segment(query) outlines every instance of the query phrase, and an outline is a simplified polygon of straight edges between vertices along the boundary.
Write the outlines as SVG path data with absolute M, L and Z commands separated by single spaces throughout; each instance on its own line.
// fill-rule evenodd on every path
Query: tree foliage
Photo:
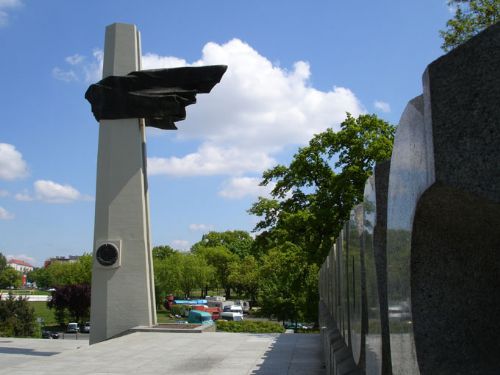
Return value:
M 443 39 L 442 49 L 447 52 L 462 44 L 486 28 L 496 23 L 500 20 L 500 0 L 449 0 L 448 5 L 456 10 L 453 18 L 447 21 L 447 30 L 440 30 L 440 34 Z
M 161 246 L 157 246 L 153 248 L 152 253 L 153 258 L 156 259 L 163 260 L 176 253 L 178 253 L 178 251 L 167 245 L 163 245 Z
M 15 288 L 22 286 L 22 277 L 21 273 L 12 268 L 7 265 L 7 260 L 5 256 L 0 252 L 0 288 L 16 287 Z
M 195 289 L 203 289 L 211 280 L 214 271 L 212 267 L 208 265 L 206 259 L 201 256 L 193 254 L 183 254 L 180 258 L 180 270 L 181 276 L 179 280 L 180 288 L 186 298 L 191 297 L 191 292 Z
M 17 288 L 21 286 L 22 284 L 22 277 L 21 273 L 10 267 L 6 267 L 3 271 L 0 271 L 0 288 L 5 288 L 12 287 Z
M 355 118 L 348 113 L 338 132 L 329 129 L 313 137 L 307 146 L 299 149 L 288 166 L 280 165 L 264 172 L 261 185 L 275 184 L 270 199 L 260 197 L 248 212 L 261 217 L 254 230 L 259 232 L 255 240 L 255 247 L 261 250 L 258 299 L 264 314 L 271 314 L 282 320 L 317 320 L 318 289 L 317 285 L 318 269 L 339 233 L 353 206 L 362 201 L 365 184 L 376 162 L 389 159 L 391 155 L 395 128 L 374 115 L 361 115 Z
M 48 267 L 36 269 L 28 274 L 28 280 L 36 283 L 39 288 L 47 288 L 57 286 L 83 284 L 91 284 L 92 259 L 92 255 L 88 254 L 83 254 L 77 261 L 72 263 L 68 262 L 53 262 Z
M 170 252 L 164 258 L 158 257 L 154 257 L 155 289 L 157 304 L 159 307 L 167 294 L 183 295 L 186 298 L 190 298 L 193 290 L 198 289 L 204 289 L 206 285 L 213 282 L 215 270 L 207 262 L 205 258 L 198 254 L 175 252 Z
M 295 321 L 304 320 L 315 321 L 317 317 L 316 299 L 314 298 L 317 294 L 318 268 L 315 264 L 309 264 L 302 249 L 290 242 L 286 242 L 272 249 L 262 257 L 260 272 L 259 301 L 262 307 L 262 312 L 267 315 L 274 316 L 280 320 L 290 320 Z
M 235 230 L 231 231 L 219 232 L 212 231 L 203 235 L 201 240 L 192 246 L 191 251 L 196 252 L 201 248 L 225 247 L 228 250 L 242 259 L 246 256 L 252 255 L 252 247 L 254 240 L 248 232 L 240 230 Z
M 290 241 L 305 250 L 308 255 L 308 263 L 321 264 L 332 245 L 333 238 L 337 236 L 344 222 L 348 219 L 351 208 L 362 200 L 365 182 L 372 172 L 375 162 L 390 158 L 394 136 L 395 128 L 374 115 L 360 115 L 357 119 L 348 114 L 337 133 L 330 129 L 314 136 L 306 147 L 299 149 L 289 166 L 279 165 L 264 172 L 261 185 L 276 184 L 272 192 L 273 199 L 260 198 L 248 211 L 262 218 L 254 230 L 263 231 L 256 239 L 260 247 L 271 248 L 286 241 Z
M 242 259 L 229 264 L 229 272 L 228 281 L 231 286 L 239 296 L 246 296 L 252 301 L 256 301 L 260 278 L 259 273 L 259 264 L 255 257 L 249 255 Z
M 56 287 L 56 291 L 52 293 L 52 299 L 47 304 L 48 307 L 56 310 L 56 316 L 60 318 L 65 316 L 66 311 L 71 319 L 76 322 L 81 322 L 88 319 L 90 315 L 91 289 L 89 284 L 75 284 L 71 285 L 65 285 Z M 58 321 L 62 324 L 65 321 Z
M 195 249 L 194 253 L 204 258 L 208 265 L 212 266 L 215 272 L 215 285 L 224 288 L 226 300 L 231 298 L 231 285 L 229 276 L 232 263 L 239 261 L 239 257 L 224 246 L 206 247 L 202 247 L 200 246 Z
M 32 337 L 37 335 L 37 326 L 36 326 L 34 309 L 30 306 L 28 300 L 23 298 L 15 298 L 11 293 L 8 298 L 4 300 L 0 300 L 0 336 L 9 337 Z
M 4 270 L 7 266 L 7 260 L 5 256 L 0 252 L 0 272 Z

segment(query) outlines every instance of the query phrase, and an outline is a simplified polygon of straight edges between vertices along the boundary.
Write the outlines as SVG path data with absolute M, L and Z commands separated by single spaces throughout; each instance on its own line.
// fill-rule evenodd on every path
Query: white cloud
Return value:
M 66 82 L 72 82 L 83 81 L 86 83 L 91 83 L 99 81 L 102 77 L 103 57 L 103 51 L 100 49 L 95 49 L 92 53 L 93 58 L 90 62 L 86 62 L 87 60 L 86 56 L 76 54 L 65 57 L 65 63 L 69 65 L 66 69 L 58 67 L 52 68 L 52 76 L 56 79 Z
M 4 9 L 7 8 L 14 8 L 18 7 L 22 5 L 22 2 L 19 0 L 0 0 L 0 8 Z
M 94 61 L 90 63 L 83 66 L 83 70 L 85 78 L 85 82 L 89 83 L 93 83 L 98 81 L 102 79 L 103 62 L 104 52 L 100 49 L 94 49 L 93 53 Z
M 289 71 L 278 66 L 239 39 L 234 39 L 224 44 L 208 43 L 204 46 L 201 59 L 190 63 L 181 58 L 148 53 L 142 56 L 142 65 L 144 69 L 226 64 L 229 69 L 210 95 L 198 95 L 198 104 L 187 108 L 187 120 L 178 123 L 180 130 L 175 134 L 178 140 L 190 139 L 201 142 L 198 149 L 188 154 L 175 156 L 165 155 L 152 155 L 148 160 L 148 174 L 153 175 L 190 176 L 225 175 L 234 176 L 259 173 L 275 164 L 277 155 L 286 147 L 306 144 L 313 135 L 331 127 L 338 129 L 340 122 L 344 120 L 347 111 L 356 116 L 365 111 L 355 94 L 347 88 L 333 86 L 330 90 L 322 91 L 310 86 L 311 68 L 306 61 L 297 61 Z M 95 50 L 93 60 L 80 63 L 86 82 L 95 82 L 101 78 L 103 55 L 102 50 Z M 157 134 L 162 132 L 153 130 L 149 134 Z
M 8 25 L 9 21 L 9 14 L 7 10 L 11 10 L 12 9 L 17 8 L 23 5 L 21 1 L 19 0 L 0 0 L 0 27 L 3 27 Z
M 248 150 L 223 145 L 219 146 L 214 144 L 203 143 L 197 151 L 180 158 L 176 157 L 164 158 L 154 157 L 148 158 L 148 175 L 157 175 L 161 174 L 179 176 L 200 176 L 226 174 L 241 174 L 248 171 L 261 171 L 274 165 L 277 162 L 264 151 L 254 151 L 249 155 Z
M 315 134 L 329 127 L 337 127 L 348 111 L 355 116 L 365 111 L 355 95 L 348 88 L 334 87 L 328 91 L 321 91 L 311 87 L 309 80 L 311 74 L 309 63 L 302 61 L 296 62 L 290 71 L 280 68 L 242 41 L 235 39 L 225 44 L 208 43 L 204 48 L 202 58 L 190 65 L 194 66 L 218 64 L 228 64 L 228 70 L 220 82 L 209 95 L 198 95 L 198 104 L 188 108 L 187 120 L 179 123 L 178 139 L 196 139 L 202 142 L 196 152 L 179 157 L 150 157 L 150 175 L 160 174 L 185 176 L 200 175 L 239 175 L 250 172 L 259 173 L 275 164 L 275 156 L 287 145 L 303 145 Z M 150 55 L 148 67 L 159 68 L 165 65 L 170 66 L 185 63 L 180 59 Z
M 26 189 L 21 193 L 19 193 L 15 194 L 14 198 L 19 201 L 33 201 L 34 199 L 28 192 Z
M 225 198 L 232 199 L 240 199 L 246 197 L 269 196 L 270 193 L 274 186 L 274 184 L 270 184 L 266 186 L 259 186 L 261 180 L 260 178 L 246 177 L 236 177 L 229 180 L 225 182 L 223 188 L 219 191 L 219 195 Z
M 180 67 L 188 65 L 186 60 L 171 56 L 162 56 L 152 53 L 148 53 L 142 56 L 142 69 L 145 70 L 150 69 L 165 68 L 169 68 Z
M 10 195 L 10 193 L 6 190 L 4 190 L 0 189 L 0 197 L 6 197 Z
M 22 154 L 16 150 L 15 146 L 5 143 L 0 143 L 0 179 L 8 180 L 12 180 L 25 177 L 28 175 L 28 169 L 26 163 L 23 159 Z
M 78 81 L 78 78 L 76 74 L 73 70 L 64 70 L 58 67 L 54 67 L 52 71 L 52 75 L 55 79 L 60 80 L 66 82 Z
M 373 104 L 376 109 L 385 113 L 387 113 L 391 112 L 391 109 L 389 103 L 382 101 L 375 101 L 374 104 Z
M 0 206 L 0 220 L 9 220 L 14 218 L 14 215 L 7 211 L 7 210 Z
M 185 240 L 174 240 L 171 242 L 171 246 L 175 249 L 184 250 L 184 251 L 189 250 L 189 241 Z
M 191 231 L 210 231 L 214 229 L 214 227 L 213 225 L 201 224 L 191 224 L 190 223 L 189 228 Z
M 83 56 L 78 54 L 74 54 L 74 55 L 66 57 L 65 60 L 68 64 L 73 65 L 77 65 L 81 63 L 86 58 Z
M 92 198 L 86 195 L 81 194 L 78 190 L 69 185 L 63 185 L 47 180 L 38 180 L 34 183 L 34 187 L 36 199 L 43 201 L 47 203 L 68 203 L 80 200 L 91 200 Z

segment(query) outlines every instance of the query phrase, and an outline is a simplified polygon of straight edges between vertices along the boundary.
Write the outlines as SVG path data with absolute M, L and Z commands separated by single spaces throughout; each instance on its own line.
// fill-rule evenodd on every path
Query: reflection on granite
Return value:
M 376 205 L 375 182 L 375 176 L 371 176 L 366 183 L 364 193 L 364 222 L 363 247 L 365 278 L 365 301 L 366 306 L 365 310 L 366 318 L 366 354 L 365 365 L 367 373 L 378 375 L 382 373 L 382 344 L 380 314 L 380 310 L 374 248 L 374 241 L 373 234 L 376 223 Z
M 411 311 L 410 276 L 410 247 L 411 231 L 416 204 L 420 196 L 433 181 L 434 175 L 428 172 L 427 166 L 432 164 L 432 154 L 427 151 L 433 146 L 429 145 L 428 127 L 424 125 L 423 102 L 423 96 L 418 96 L 409 102 L 402 116 L 396 133 L 390 169 L 388 195 L 387 226 L 387 292 L 388 314 L 392 368 L 394 374 L 419 374 L 413 335 Z M 404 340 L 397 337 L 404 336 Z
M 382 162 L 378 162 L 375 167 L 376 216 L 376 223 L 373 236 L 374 244 L 374 250 L 379 299 L 382 348 L 382 374 L 392 374 L 392 365 L 390 347 L 390 337 L 388 312 L 387 275 L 387 257 L 386 253 L 387 247 L 387 217 L 388 191 L 390 168 L 390 159 Z
M 340 267 L 340 274 L 341 278 L 340 282 L 341 288 L 342 310 L 342 322 L 343 334 L 346 345 L 351 346 L 350 328 L 349 313 L 350 306 L 349 305 L 350 300 L 349 287 L 349 271 L 348 267 L 349 251 L 349 225 L 350 224 L 346 223 L 343 230 L 342 239 L 342 245 L 339 252 L 340 260 L 339 259 Z
M 349 228 L 348 233 L 349 238 L 348 245 L 348 260 L 346 263 L 349 275 L 348 280 L 350 296 L 349 297 L 349 312 L 351 347 L 355 363 L 359 363 L 361 354 L 362 334 L 361 307 L 362 303 L 361 278 L 361 238 L 363 231 L 363 205 L 359 204 L 351 212 L 350 219 L 348 223 Z

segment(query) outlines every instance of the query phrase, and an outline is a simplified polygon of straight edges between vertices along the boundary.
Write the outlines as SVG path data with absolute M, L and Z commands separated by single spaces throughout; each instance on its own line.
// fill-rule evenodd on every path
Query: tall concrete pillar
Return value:
M 149 221 L 149 205 L 146 169 L 145 128 L 143 119 L 132 118 L 115 120 L 100 120 L 99 131 L 93 259 L 90 345 L 110 338 L 138 325 L 149 326 L 156 324 L 156 318 Z M 103 74 L 103 78 L 110 75 L 124 75 L 141 69 L 140 35 L 135 26 L 126 24 L 112 24 L 106 28 Z

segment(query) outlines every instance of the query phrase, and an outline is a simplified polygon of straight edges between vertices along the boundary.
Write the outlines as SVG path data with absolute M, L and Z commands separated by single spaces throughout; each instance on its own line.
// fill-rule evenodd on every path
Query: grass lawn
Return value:
M 174 323 L 178 321 L 179 320 L 187 320 L 184 318 L 179 319 L 175 318 L 173 319 L 168 316 L 172 313 L 164 310 L 160 310 L 158 311 L 157 312 L 157 319 L 158 323 Z
M 36 318 L 41 317 L 44 321 L 44 325 L 49 326 L 59 325 L 58 324 L 54 315 L 54 311 L 48 308 L 46 302 L 29 302 L 30 306 L 34 308 L 35 312 L 35 316 Z
M 46 302 L 29 302 L 30 306 L 34 308 L 35 312 L 35 317 L 41 317 L 44 321 L 44 326 L 54 326 L 58 325 L 54 315 L 54 311 L 48 308 Z M 158 323 L 174 323 L 179 320 L 184 320 L 182 319 L 173 319 L 169 317 L 170 313 L 164 310 L 162 311 L 157 311 Z

